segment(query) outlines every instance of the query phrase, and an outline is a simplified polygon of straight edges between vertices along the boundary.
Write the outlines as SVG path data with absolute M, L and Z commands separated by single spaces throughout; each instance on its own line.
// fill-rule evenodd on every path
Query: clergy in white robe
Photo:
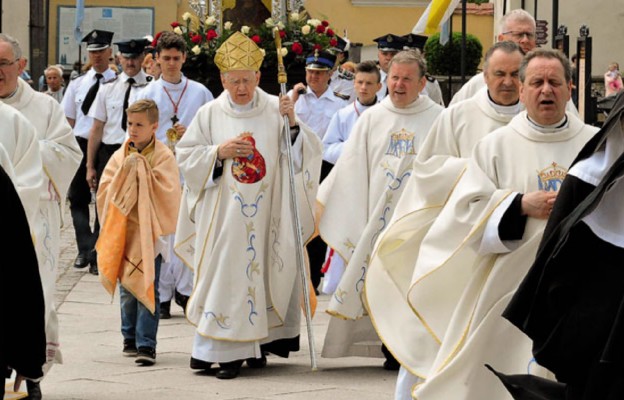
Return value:
M 515 43 L 506 41 L 495 44 L 486 53 L 484 66 L 489 85 L 472 98 L 445 109 L 434 123 L 418 154 L 413 169 L 387 229 L 380 237 L 370 263 L 365 293 L 368 309 L 378 334 L 388 348 L 403 365 L 425 360 L 423 353 L 433 354 L 438 347 L 436 342 L 429 342 L 429 349 L 423 340 L 420 346 L 411 346 L 416 337 L 430 337 L 426 328 L 407 302 L 407 294 L 422 238 L 444 205 L 465 169 L 466 160 L 471 154 L 476 143 L 487 134 L 505 125 L 524 108 L 519 101 L 520 82 L 518 76 L 522 53 Z M 408 375 L 400 373 L 397 385 L 397 398 L 408 398 L 414 379 L 403 379 Z M 393 313 L 386 312 L 388 302 L 393 303 Z
M 438 342 L 439 350 L 433 356 L 433 363 L 405 366 L 425 379 L 424 383 L 414 386 L 413 397 L 420 399 L 509 399 L 506 390 L 483 365 L 487 363 L 502 372 L 515 374 L 528 372 L 545 377 L 547 371 L 535 364 L 531 351 L 531 342 L 500 315 L 530 266 L 558 189 L 574 157 L 596 130 L 565 111 L 565 103 L 569 100 L 571 91 L 571 75 L 568 61 L 556 51 L 538 50 L 526 56 L 520 68 L 521 98 L 527 108 L 507 125 L 491 133 L 477 143 L 465 172 L 439 215 L 422 241 L 407 300 L 429 331 L 431 340 Z
M 347 265 L 345 272 L 330 302 L 327 312 L 336 318 L 331 318 L 322 353 L 323 357 L 337 357 L 353 355 L 381 357 L 379 340 L 373 329 L 361 299 L 368 264 L 373 244 L 390 219 L 397 201 L 407 179 L 412 172 L 412 164 L 427 133 L 442 109 L 427 97 L 418 95 L 425 84 L 423 56 L 411 51 L 398 53 L 392 60 L 389 75 L 389 96 L 373 107 L 359 118 L 335 167 L 321 186 L 317 200 L 325 208 L 318 226 L 323 240 L 341 256 Z
M 47 357 L 44 373 L 48 371 L 52 363 L 62 363 L 60 348 L 58 321 L 55 303 L 55 289 L 60 251 L 60 231 L 63 221 L 66 194 L 82 158 L 82 153 L 59 103 L 49 96 L 35 91 L 21 78 L 15 79 L 16 91 L 13 96 L 0 100 L 16 109 L 32 123 L 36 130 L 43 167 L 43 184 L 38 195 L 39 201 L 39 213 L 36 223 L 32 228 L 35 234 L 37 254 L 41 278 L 43 285 L 46 309 L 46 321 Z
M 284 141 L 284 115 L 289 115 L 290 135 L 294 139 L 293 150 L 297 163 L 294 179 L 297 188 L 303 241 L 307 240 L 314 232 L 313 203 L 318 185 L 322 148 L 317 135 L 302 124 L 296 125 L 293 105 L 287 95 L 280 100 L 257 88 L 260 67 L 263 57 L 258 47 L 246 36 L 236 32 L 218 51 L 215 61 L 222 72 L 222 80 L 225 90 L 216 100 L 203 106 L 176 148 L 178 161 L 186 183 L 178 225 L 176 252 L 195 272 L 194 287 L 186 311 L 187 318 L 196 328 L 190 368 L 208 369 L 211 363 L 220 363 L 216 378 L 225 379 L 237 377 L 243 360 L 264 359 L 263 350 L 284 356 L 298 349 L 301 314 L 293 215 L 290 204 L 289 175 L 285 145 L 291 145 L 291 137 Z M 230 52 L 222 51 L 227 46 Z
M 354 101 L 340 110 L 333 116 L 323 140 L 324 151 L 323 156 L 324 161 L 333 165 L 336 163 L 342 152 L 344 146 L 358 118 L 367 110 L 379 102 L 375 94 L 381 86 L 379 69 L 373 61 L 365 61 L 357 65 L 354 80 L 354 91 L 357 95 Z M 322 292 L 330 294 L 334 292 L 341 278 L 345 268 L 344 260 L 332 250 L 328 249 L 322 272 L 324 276 L 322 287 Z
M 624 94 L 620 93 L 607 119 L 601 129 L 580 152 L 562 185 L 554 205 L 534 262 L 506 309 L 502 315 L 532 339 L 535 359 L 554 373 L 558 382 L 540 383 L 543 398 L 551 400 L 576 399 L 623 399 L 622 354 L 619 350 L 623 338 L 622 309 L 624 271 L 621 267 L 621 261 L 624 257 L 624 210 L 621 206 L 624 190 L 622 176 L 624 169 L 624 127 L 621 122 L 624 109 Z M 535 377 L 524 375 L 501 376 L 502 381 L 514 387 L 514 398 L 523 399 L 524 387 L 535 393 Z

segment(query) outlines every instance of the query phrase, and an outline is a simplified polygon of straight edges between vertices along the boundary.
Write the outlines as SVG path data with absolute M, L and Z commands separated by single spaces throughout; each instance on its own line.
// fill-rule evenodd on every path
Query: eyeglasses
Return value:
M 15 59 L 15 60 L 11 62 L 5 61 L 0 61 L 0 69 L 4 69 L 10 66 L 11 65 L 15 64 L 19 59 Z
M 509 31 L 507 32 L 503 32 L 502 35 L 510 35 L 516 40 L 521 40 L 526 36 L 528 40 L 533 40 L 535 37 L 535 33 L 531 32 L 519 32 Z

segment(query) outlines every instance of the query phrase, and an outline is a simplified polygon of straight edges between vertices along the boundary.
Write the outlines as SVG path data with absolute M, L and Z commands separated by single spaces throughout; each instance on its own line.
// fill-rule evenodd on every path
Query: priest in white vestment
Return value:
M 518 76 L 519 68 L 523 56 L 517 44 L 509 41 L 495 43 L 485 55 L 484 70 L 488 85 L 472 98 L 445 109 L 435 122 L 416 158 L 413 170 L 386 231 L 382 234 L 371 259 L 365 293 L 368 309 L 377 332 L 384 343 L 402 365 L 413 365 L 417 363 L 423 367 L 431 363 L 438 348 L 438 343 L 430 340 L 429 332 L 407 302 L 407 294 L 422 238 L 437 216 L 465 169 L 467 160 L 477 142 L 492 131 L 505 125 L 524 108 L 519 99 L 520 82 Z M 418 378 L 401 369 L 397 383 L 397 398 L 410 398 L 410 388 Z M 419 346 L 411 346 L 416 337 L 424 338 Z M 387 312 L 388 304 L 392 304 L 393 313 Z
M 564 110 L 571 95 L 571 71 L 569 63 L 558 51 L 536 50 L 527 55 L 520 66 L 521 100 L 528 110 L 518 115 L 506 126 L 496 130 L 477 143 L 467 168 L 441 212 L 423 239 L 408 295 L 410 305 L 428 329 L 432 339 L 440 344 L 431 366 L 421 372 L 425 382 L 413 387 L 413 397 L 422 400 L 458 398 L 467 399 L 510 399 L 509 395 L 494 375 L 483 366 L 486 362 L 499 371 L 510 374 L 531 373 L 544 376 L 549 373 L 534 362 L 531 351 L 531 342 L 500 315 L 530 266 L 559 187 L 567 172 L 568 167 L 578 152 L 597 130 Z M 417 369 L 419 365 L 405 365 L 409 369 Z
M 322 151 L 320 140 L 313 132 L 295 119 L 293 104 L 287 96 L 280 98 L 269 95 L 257 87 L 260 76 L 258 71 L 263 59 L 262 51 L 249 38 L 237 32 L 220 47 L 215 58 L 225 90 L 216 100 L 202 107 L 176 148 L 178 162 L 186 183 L 178 222 L 176 253 L 195 270 L 194 288 L 186 309 L 187 318 L 196 328 L 191 361 L 192 369 L 209 369 L 213 363 L 219 363 L 218 379 L 236 378 L 244 359 L 253 368 L 266 365 L 265 351 L 285 357 L 299 347 L 301 289 L 298 285 L 293 213 L 291 209 L 286 145 L 291 145 L 296 163 L 295 183 L 297 187 L 303 240 L 307 240 L 314 232 L 313 207 L 318 184 Z M 288 115 L 290 124 L 289 137 L 285 140 L 283 115 Z
M 40 275 L 43 286 L 45 303 L 46 341 L 46 363 L 44 367 L 44 373 L 48 372 L 52 364 L 62 362 L 60 347 L 58 321 L 55 302 L 55 289 L 60 251 L 60 230 L 63 223 L 66 194 L 82 158 L 82 154 L 71 128 L 64 115 L 62 107 L 54 98 L 35 91 L 24 81 L 16 75 L 6 74 L 4 83 L 12 94 L 7 97 L 0 93 L 1 101 L 22 113 L 35 128 L 43 166 L 43 184 L 38 195 L 39 207 L 36 223 L 30 226 L 34 233 Z M 0 53 L 9 52 L 17 59 L 23 70 L 26 62 L 15 51 L 21 52 L 18 42 L 9 36 L 0 34 Z
M 397 54 L 391 61 L 388 78 L 389 96 L 369 110 L 358 119 L 335 167 L 321 186 L 317 200 L 324 210 L 319 224 L 319 230 L 323 239 L 345 262 L 347 266 L 338 286 L 331 299 L 327 312 L 334 316 L 330 321 L 322 353 L 322 357 L 366 356 L 371 357 L 382 357 L 381 343 L 372 326 L 361 300 L 367 268 L 373 245 L 391 218 L 394 208 L 407 179 L 412 172 L 412 164 L 427 133 L 443 108 L 426 97 L 419 95 L 425 84 L 426 67 L 421 55 L 413 51 L 405 51 Z M 388 359 L 384 365 L 389 369 L 398 369 L 396 361 L 386 353 Z
M 356 122 L 361 115 L 379 102 L 376 93 L 381 86 L 380 80 L 381 76 L 377 65 L 372 61 L 365 61 L 357 64 L 353 83 L 356 96 L 353 102 L 339 110 L 332 118 L 322 141 L 324 149 L 323 154 L 323 160 L 333 165 L 337 162 Z M 328 249 L 326 258 L 321 271 L 324 275 L 322 287 L 322 293 L 332 294 L 340 280 L 345 269 L 344 260 L 331 249 Z

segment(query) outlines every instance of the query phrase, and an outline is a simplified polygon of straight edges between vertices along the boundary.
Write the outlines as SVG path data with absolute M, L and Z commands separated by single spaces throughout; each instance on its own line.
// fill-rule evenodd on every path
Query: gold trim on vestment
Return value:
M 473 237 L 475 232 L 485 225 L 495 210 L 512 192 L 509 192 L 502 196 L 499 200 L 481 220 L 478 224 L 474 225 L 469 234 L 465 237 L 463 241 L 447 259 L 437 267 L 436 267 L 413 284 L 407 292 L 408 302 L 409 305 L 427 328 L 428 326 L 424 319 L 409 300 L 410 295 L 417 285 L 424 279 L 436 271 L 441 268 L 461 250 L 465 247 L 466 243 Z M 444 362 L 438 371 L 438 372 L 447 365 L 456 354 L 461 346 L 462 342 L 463 342 L 472 322 L 472 317 L 468 324 L 464 329 L 464 333 L 459 341 L 454 345 L 454 349 Z M 479 291 L 479 296 L 481 295 L 481 291 Z
M 451 352 L 446 358 L 436 372 L 440 372 L 442 370 L 452 361 L 463 346 L 474 317 L 474 313 L 476 312 L 476 307 L 473 307 L 472 313 L 470 318 L 459 340 Z M 482 283 L 479 291 L 479 295 L 476 300 L 478 304 L 478 300 L 483 292 L 483 288 L 487 281 L 487 279 L 491 273 L 493 265 L 498 258 L 498 255 L 492 258 L 489 268 L 489 271 Z

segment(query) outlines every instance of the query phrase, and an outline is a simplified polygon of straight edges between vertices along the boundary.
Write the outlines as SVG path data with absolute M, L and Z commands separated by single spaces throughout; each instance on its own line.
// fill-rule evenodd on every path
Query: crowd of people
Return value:
M 263 51 L 248 37 L 236 31 L 214 55 L 224 90 L 216 99 L 208 89 L 181 73 L 189 51 L 183 38 L 172 32 L 162 32 L 154 48 L 144 37 L 114 42 L 114 32 L 96 29 L 84 36 L 90 67 L 63 86 L 63 69 L 52 65 L 45 70 L 46 92 L 37 92 L 19 76 L 27 64 L 17 40 L 0 33 L 0 111 L 6 127 L 0 133 L 0 181 L 4 211 L 14 230 L 2 243 L 17 243 L 23 269 L 3 268 L 2 295 L 8 310 L 2 319 L 25 322 L 27 336 L 0 330 L 0 370 L 15 373 L 15 391 L 24 380 L 30 399 L 41 398 L 40 380 L 62 357 L 54 295 L 65 203 L 68 199 L 78 249 L 74 267 L 96 275 L 111 296 L 120 285 L 121 354 L 143 367 L 156 364 L 159 320 L 170 318 L 173 300 L 197 331 L 189 348 L 191 370 L 217 369 L 216 379 L 236 379 L 243 367 L 264 368 L 269 354 L 285 357 L 299 350 L 302 299 L 313 305 L 320 291 L 331 297 L 326 311 L 331 315 L 321 357 L 379 357 L 384 369 L 397 371 L 395 399 L 615 399 L 624 396 L 619 332 L 624 289 L 617 261 L 624 245 L 617 194 L 622 190 L 622 96 L 601 131 L 581 121 L 572 102 L 572 65 L 560 51 L 536 48 L 536 20 L 524 10 L 512 10 L 503 17 L 496 43 L 485 53 L 482 73 L 472 78 L 445 107 L 436 79 L 428 75 L 423 51 L 426 36 L 387 34 L 377 38 L 378 60 L 350 63 L 348 39 L 340 38 L 336 47 L 307 55 L 306 78 L 278 97 L 259 88 Z M 19 279 L 34 301 L 23 303 L 8 282 Z M 119 49 L 119 72 L 110 63 L 114 44 Z M 617 81 L 622 81 L 616 64 L 604 76 Z M 309 292 L 299 278 L 309 272 Z

